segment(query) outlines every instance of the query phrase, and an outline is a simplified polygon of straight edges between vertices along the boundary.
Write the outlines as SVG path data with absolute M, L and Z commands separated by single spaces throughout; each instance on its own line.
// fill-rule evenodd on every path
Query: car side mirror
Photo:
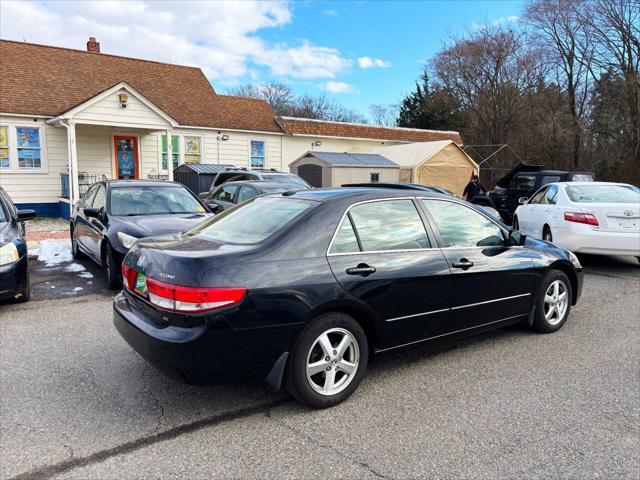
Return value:
M 520 197 L 518 200 L 519 205 L 524 205 L 528 203 L 528 197 Z
M 521 246 L 525 244 L 526 240 L 526 234 L 523 233 L 518 230 L 514 229 L 513 229 L 509 231 L 508 242 L 510 246 Z
M 96 218 L 100 217 L 101 213 L 101 209 L 97 208 L 84 208 L 83 213 L 88 217 Z
M 36 217 L 36 213 L 35 210 L 29 209 L 22 209 L 17 211 L 17 221 L 20 222 L 30 220 Z
M 219 204 L 213 203 L 212 203 L 207 204 L 207 205 L 211 211 L 211 212 L 215 214 L 220 212 L 221 210 L 222 212 L 222 208 Z

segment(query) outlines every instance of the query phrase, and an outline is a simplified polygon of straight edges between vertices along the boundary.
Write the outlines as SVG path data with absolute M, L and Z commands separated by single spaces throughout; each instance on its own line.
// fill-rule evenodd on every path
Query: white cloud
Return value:
M 345 82 L 335 81 L 329 81 L 320 86 L 325 89 L 331 93 L 350 93 L 354 91 L 354 86 L 350 84 Z
M 359 67 L 363 69 L 374 68 L 387 68 L 391 66 L 391 62 L 376 58 L 372 58 L 367 56 L 364 56 L 357 59 Z
M 331 78 L 352 64 L 338 50 L 304 41 L 296 45 L 273 45 L 259 37 L 262 29 L 281 28 L 292 21 L 291 3 L 282 0 L 269 2 L 258 1 L 224 2 L 175 1 L 155 2 L 148 0 L 86 2 L 74 1 L 48 2 L 3 0 L 0 4 L 0 28 L 2 38 L 74 48 L 83 50 L 89 36 L 95 36 L 100 43 L 102 52 L 200 67 L 209 78 L 231 83 L 241 77 L 254 75 L 256 66 L 266 67 L 272 74 L 300 78 Z
M 473 22 L 471 27 L 475 30 L 479 30 L 483 28 L 488 25 L 495 27 L 499 27 L 499 26 L 518 22 L 520 18 L 514 15 L 504 17 L 499 17 L 487 22 L 483 25 Z
M 324 15 L 337 17 L 338 16 L 338 12 L 334 9 L 325 9 L 323 12 Z

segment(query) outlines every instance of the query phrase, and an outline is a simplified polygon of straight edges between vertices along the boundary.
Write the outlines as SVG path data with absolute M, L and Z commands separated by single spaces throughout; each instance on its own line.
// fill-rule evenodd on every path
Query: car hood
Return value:
M 533 172 L 543 170 L 545 166 L 539 165 L 532 165 L 526 164 L 521 162 L 510 170 L 510 171 L 496 182 L 496 185 L 503 188 L 508 188 L 513 178 L 517 173 L 522 172 Z
M 178 214 L 156 215 L 148 215 L 121 217 L 112 217 L 113 223 L 117 224 L 118 230 L 139 238 L 143 237 L 175 233 L 184 231 L 193 227 L 213 216 L 212 214 L 206 213 L 198 213 L 196 214 Z

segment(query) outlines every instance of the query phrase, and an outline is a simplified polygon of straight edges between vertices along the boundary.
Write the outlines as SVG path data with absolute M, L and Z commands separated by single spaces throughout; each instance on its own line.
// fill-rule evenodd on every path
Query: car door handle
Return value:
M 454 268 L 459 268 L 465 270 L 466 270 L 474 265 L 474 263 L 470 261 L 465 258 L 461 258 L 458 262 L 454 262 L 453 265 Z
M 346 269 L 346 273 L 349 275 L 359 275 L 365 277 L 372 274 L 376 272 L 376 268 L 363 263 L 361 263 L 355 267 L 351 267 Z

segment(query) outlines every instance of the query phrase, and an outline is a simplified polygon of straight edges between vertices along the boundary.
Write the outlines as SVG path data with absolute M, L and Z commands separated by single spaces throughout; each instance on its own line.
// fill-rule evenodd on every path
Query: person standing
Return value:
M 486 189 L 479 181 L 479 176 L 474 174 L 471 178 L 470 182 L 466 186 L 463 192 L 463 195 L 468 202 L 474 197 L 478 195 L 482 195 L 486 193 Z

